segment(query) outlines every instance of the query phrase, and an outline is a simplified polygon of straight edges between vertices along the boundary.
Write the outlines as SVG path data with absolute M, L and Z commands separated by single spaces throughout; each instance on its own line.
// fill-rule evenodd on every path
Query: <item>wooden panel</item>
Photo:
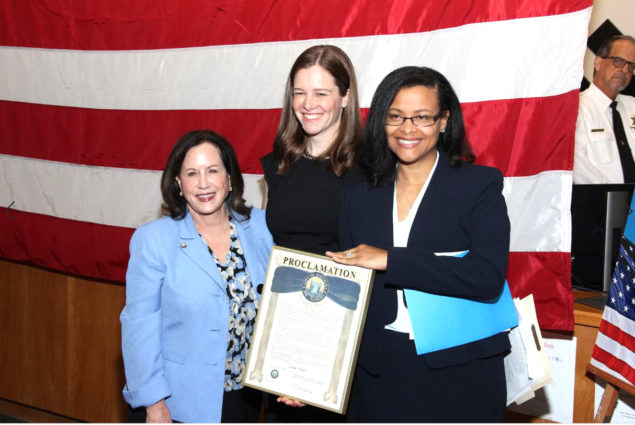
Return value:
M 124 287 L 101 283 L 86 285 L 79 279 L 71 279 L 69 283 L 68 302 L 69 307 L 68 316 L 69 329 L 68 342 L 68 352 L 76 353 L 75 364 L 69 367 L 68 385 L 69 397 L 73 397 L 71 408 L 79 417 L 90 422 L 99 422 L 106 417 L 119 421 L 126 416 L 121 391 L 124 384 L 123 364 L 120 347 L 121 335 L 119 316 L 125 302 Z
M 0 352 L 0 397 L 12 401 L 73 418 L 91 422 L 121 422 L 126 420 L 126 411 L 121 392 L 124 382 L 120 346 L 120 328 L 118 316 L 125 302 L 125 290 L 124 286 L 76 278 L 60 273 L 0 260 L 0 344 L 3 348 Z
M 577 339 L 576 348 L 575 386 L 574 401 L 574 422 L 579 423 L 588 423 L 593 422 L 595 414 L 594 410 L 595 390 L 595 377 L 587 372 L 586 368 L 590 361 L 601 319 L 602 311 L 586 305 L 575 303 L 574 314 L 575 322 L 574 331 L 574 335 Z M 574 295 L 576 299 L 600 295 L 597 293 L 593 293 L 582 291 L 574 291 Z
M 80 421 L 70 418 L 54 414 L 38 409 L 1 399 L 0 400 L 0 410 L 1 414 L 10 418 L 20 421 L 31 423 L 76 423 Z M 6 419 L 8 423 L 11 420 Z M 4 416 L 2 419 L 5 420 Z
M 575 303 L 574 308 L 574 318 L 575 324 L 589 326 L 599 328 L 603 311 L 591 306 L 580 303 Z M 601 293 L 577 290 L 574 290 L 574 298 L 577 300 L 587 298 L 594 298 L 602 295 Z
M 36 406 L 42 405 L 62 410 L 65 406 L 65 395 L 54 384 L 65 380 L 66 358 L 64 351 L 66 340 L 65 312 L 66 308 L 63 283 L 46 274 L 42 270 L 34 269 L 27 274 L 27 270 L 7 263 L 8 267 L 7 274 L 3 263 L 0 281 L 2 292 L 8 294 L 0 302 L 2 303 L 0 325 L 0 332 L 6 333 L 5 357 L 0 364 L 0 374 L 3 378 L 0 384 L 0 396 Z M 24 385 L 27 383 L 37 383 L 37 385 Z
M 596 327 L 581 325 L 576 324 L 574 328 L 574 335 L 577 339 L 577 343 L 575 375 L 574 412 L 574 422 L 579 423 L 592 423 L 594 418 L 595 382 L 594 376 L 587 374 L 586 367 L 590 360 L 598 330 Z

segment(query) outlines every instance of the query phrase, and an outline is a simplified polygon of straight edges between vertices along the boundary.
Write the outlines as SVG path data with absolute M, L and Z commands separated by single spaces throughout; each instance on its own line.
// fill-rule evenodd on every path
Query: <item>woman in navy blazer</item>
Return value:
M 371 105 L 360 160 L 369 178 L 369 184 L 353 187 L 343 193 L 340 228 L 342 252 L 326 253 L 340 263 L 377 269 L 348 411 L 350 422 L 502 422 L 505 418 L 506 394 L 503 358 L 510 346 L 507 334 L 503 333 L 464 345 L 417 356 L 411 334 L 411 326 L 402 289 L 407 288 L 436 294 L 473 300 L 493 300 L 502 293 L 508 259 L 510 226 L 502 193 L 503 179 L 499 169 L 471 164 L 476 160 L 467 143 L 459 101 L 450 84 L 441 74 L 429 68 L 405 67 L 392 72 L 379 85 Z M 467 254 L 460 258 L 453 255 Z
M 256 287 L 263 282 L 273 239 L 267 230 L 263 211 L 246 206 L 243 197 L 243 181 L 234 151 L 229 143 L 214 132 L 202 130 L 187 133 L 177 143 L 170 154 L 161 182 L 165 217 L 136 229 L 130 244 L 130 259 L 126 279 L 126 304 L 121 314 L 123 355 L 126 377 L 123 397 L 133 408 L 145 407 L 148 422 L 220 422 L 256 422 L 260 407 L 260 393 L 242 386 L 245 357 L 249 345 L 259 298 Z

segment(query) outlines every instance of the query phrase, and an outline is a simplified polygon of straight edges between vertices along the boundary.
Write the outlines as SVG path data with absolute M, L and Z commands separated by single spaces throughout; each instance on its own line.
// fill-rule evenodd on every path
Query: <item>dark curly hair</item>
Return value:
M 397 94 L 401 89 L 419 86 L 429 87 L 436 91 L 441 111 L 449 111 L 448 121 L 444 133 L 439 134 L 437 149 L 446 153 L 451 167 L 459 167 L 462 161 L 472 163 L 476 159 L 466 138 L 463 118 L 459 101 L 449 81 L 439 72 L 427 67 L 408 66 L 396 69 L 387 75 L 379 85 L 372 99 L 363 140 L 358 153 L 358 158 L 360 165 L 372 187 L 387 184 L 394 178 L 397 159 L 388 146 L 385 124 L 387 113 Z
M 244 183 L 236 155 L 234 149 L 228 141 L 216 133 L 210 130 L 195 130 L 186 133 L 177 141 L 169 156 L 161 178 L 161 191 L 164 202 L 162 206 L 163 214 L 175 219 L 181 219 L 185 217 L 187 210 L 187 204 L 185 198 L 179 194 L 180 190 L 176 177 L 180 174 L 183 162 L 188 151 L 194 147 L 204 143 L 210 143 L 218 148 L 222 162 L 230 178 L 232 188 L 225 201 L 228 212 L 234 219 L 243 220 L 250 218 L 251 209 L 243 199 Z

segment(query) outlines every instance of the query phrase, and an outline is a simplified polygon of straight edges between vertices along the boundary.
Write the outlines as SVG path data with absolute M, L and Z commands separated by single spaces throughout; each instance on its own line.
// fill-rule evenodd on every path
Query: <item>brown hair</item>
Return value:
M 188 151 L 194 147 L 204 143 L 209 143 L 218 148 L 222 162 L 230 178 L 232 189 L 225 200 L 225 204 L 229 214 L 234 218 L 241 221 L 249 218 L 251 210 L 246 204 L 243 198 L 244 184 L 237 158 L 234 149 L 228 141 L 216 133 L 210 130 L 195 130 L 184 134 L 177 142 L 173 148 L 168 159 L 161 178 L 161 191 L 164 202 L 162 206 L 163 214 L 175 219 L 181 219 L 185 217 L 187 210 L 186 200 L 180 194 L 180 188 L 175 178 L 180 174 L 183 162 Z
M 355 153 L 361 139 L 362 131 L 362 122 L 359 107 L 357 84 L 353 65 L 349 58 L 343 50 L 335 46 L 327 45 L 318 45 L 305 50 L 295 61 L 290 71 L 286 84 L 282 114 L 278 131 L 274 142 L 273 151 L 274 156 L 278 162 L 278 174 L 282 175 L 286 173 L 293 162 L 299 158 L 306 148 L 306 139 L 302 128 L 295 116 L 292 105 L 294 79 L 299 70 L 318 65 L 330 73 L 333 77 L 338 88 L 340 96 L 344 96 L 348 93 L 348 102 L 342 114 L 337 136 L 329 149 L 319 157 L 324 159 L 329 158 L 331 168 L 337 176 L 341 176 L 351 169 L 355 160 Z

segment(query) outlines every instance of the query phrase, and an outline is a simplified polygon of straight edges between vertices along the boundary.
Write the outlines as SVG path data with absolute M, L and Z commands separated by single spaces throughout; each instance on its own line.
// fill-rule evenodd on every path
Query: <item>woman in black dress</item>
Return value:
M 319 45 L 309 48 L 297 58 L 291 69 L 286 85 L 282 116 L 272 152 L 261 159 L 267 185 L 266 214 L 267 225 L 277 245 L 323 255 L 328 251 L 339 250 L 339 208 L 341 191 L 344 185 L 363 181 L 363 177 L 355 161 L 355 153 L 362 136 L 362 122 L 359 108 L 357 86 L 353 65 L 346 53 L 336 46 Z M 308 422 L 341 421 L 343 417 L 323 410 L 309 407 L 296 409 L 277 403 L 270 403 L 267 417 L 267 421 L 286 422 Z
M 321 45 L 309 48 L 297 58 L 291 69 L 286 85 L 282 116 L 272 152 L 261 159 L 267 186 L 266 217 L 268 226 L 277 245 L 324 255 L 327 250 L 339 249 L 338 235 L 339 203 L 342 186 L 350 181 L 362 181 L 363 177 L 355 162 L 355 153 L 362 136 L 362 122 L 359 108 L 357 86 L 353 65 L 348 57 L 339 47 Z

